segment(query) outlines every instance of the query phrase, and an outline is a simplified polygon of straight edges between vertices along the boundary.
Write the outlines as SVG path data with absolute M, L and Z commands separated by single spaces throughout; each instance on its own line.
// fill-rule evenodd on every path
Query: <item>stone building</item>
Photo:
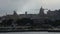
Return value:
M 47 16 L 50 18 L 48 19 L 56 20 L 60 20 L 60 10 L 50 11 L 50 10 L 47 12 Z

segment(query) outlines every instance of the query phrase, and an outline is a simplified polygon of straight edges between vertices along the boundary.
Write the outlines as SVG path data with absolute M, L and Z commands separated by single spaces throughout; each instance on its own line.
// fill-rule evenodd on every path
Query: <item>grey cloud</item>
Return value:
M 40 11 L 38 10 L 34 10 L 36 9 L 40 9 L 41 6 L 43 6 L 43 8 L 51 9 L 52 10 L 59 9 L 60 7 L 60 0 L 0 0 L 0 16 L 3 15 L 7 14 L 5 13 L 12 14 L 14 10 L 16 10 L 18 14 L 23 13 L 26 11 L 29 13 L 37 13 Z M 52 2 L 51 3 L 51 1 L 52 1 Z M 33 10 L 30 10 L 31 9 Z M 33 12 L 31 12 L 31 11 L 32 11 Z

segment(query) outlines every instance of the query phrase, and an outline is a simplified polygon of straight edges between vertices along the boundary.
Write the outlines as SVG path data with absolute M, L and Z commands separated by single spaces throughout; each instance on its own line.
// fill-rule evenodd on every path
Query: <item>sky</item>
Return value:
M 60 0 L 0 0 L 0 16 L 2 16 L 8 14 L 13 14 L 14 9 L 18 14 L 24 14 L 26 11 L 31 14 L 38 14 L 39 12 L 39 10 L 41 6 L 45 9 L 48 9 L 54 11 L 52 10 L 60 9 Z M 46 10 L 45 13 L 47 12 Z

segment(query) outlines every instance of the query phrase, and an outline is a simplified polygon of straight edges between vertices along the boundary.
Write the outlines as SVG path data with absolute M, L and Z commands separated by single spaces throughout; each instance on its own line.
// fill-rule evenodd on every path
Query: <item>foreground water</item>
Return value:
M 60 34 L 60 32 L 7 32 L 5 33 L 0 33 L 1 34 Z

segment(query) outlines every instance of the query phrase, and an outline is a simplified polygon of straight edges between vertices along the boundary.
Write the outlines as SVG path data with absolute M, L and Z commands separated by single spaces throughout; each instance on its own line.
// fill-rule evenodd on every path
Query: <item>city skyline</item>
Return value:
M 43 8 L 46 8 L 52 10 L 60 9 L 60 5 L 59 4 L 60 3 L 60 0 L 0 0 L 0 16 L 5 15 L 7 12 L 8 14 L 12 14 L 15 9 L 18 14 L 22 14 L 22 13 L 25 13 L 25 11 L 28 11 L 28 13 L 35 13 L 35 14 L 39 12 L 39 10 L 35 10 L 35 9 L 40 9 L 40 8 L 42 6 Z M 32 10 L 30 10 L 31 8 Z M 33 11 L 32 10 L 33 10 Z M 32 11 L 32 12 L 31 12 Z
M 56 31 L 60 32 L 60 3 L 59 5 L 60 1 L 58 0 L 54 1 L 56 0 L 0 0 L 0 32 L 32 32 L 36 31 L 36 32 L 40 31 L 53 32 L 58 32 Z M 46 13 L 48 14 L 45 14 Z

